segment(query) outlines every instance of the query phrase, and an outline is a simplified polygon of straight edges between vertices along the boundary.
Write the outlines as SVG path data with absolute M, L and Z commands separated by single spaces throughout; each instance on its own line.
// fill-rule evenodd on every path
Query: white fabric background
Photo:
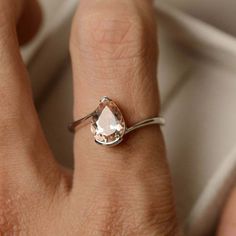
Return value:
M 236 34 L 235 17 L 236 1 L 232 0 L 219 1 L 213 0 L 160 0 L 156 3 L 159 26 L 160 50 L 159 78 L 163 109 L 163 113 L 167 120 L 167 125 L 163 130 L 165 135 L 177 202 L 178 214 L 185 228 L 186 235 L 196 236 L 213 235 L 216 223 L 226 197 L 235 180 L 236 154 L 236 110 L 236 81 L 235 77 L 236 67 Z M 31 73 L 33 88 L 41 119 L 51 146 L 56 156 L 61 163 L 68 165 L 72 164 L 72 137 L 66 130 L 67 121 L 72 119 L 72 88 L 70 64 L 68 58 L 68 40 L 71 20 L 77 1 L 73 0 L 64 1 L 60 0 L 41 0 L 45 13 L 45 22 L 40 34 L 33 44 L 23 50 L 23 55 Z

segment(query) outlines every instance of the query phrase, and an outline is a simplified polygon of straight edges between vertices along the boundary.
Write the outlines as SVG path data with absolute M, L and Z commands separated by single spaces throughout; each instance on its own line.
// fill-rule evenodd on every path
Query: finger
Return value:
M 38 1 L 34 0 L 29 0 L 25 2 L 25 5 L 17 26 L 17 32 L 20 45 L 23 45 L 27 43 L 35 36 L 39 29 L 41 24 L 42 18 L 42 14 L 41 9 L 39 5 Z
M 236 235 L 236 223 L 235 225 L 236 219 L 236 189 L 234 189 L 230 195 L 230 196 L 227 202 L 221 218 L 219 226 L 217 235 L 220 236 L 227 236 Z
M 31 92 L 30 85 L 27 72 L 20 55 L 16 27 L 18 20 L 24 10 L 23 6 L 26 1 L 20 0 L 11 0 L 7 1 L 0 1 L 0 81 L 0 110 L 0 162 L 0 191 L 6 188 L 10 185 L 9 181 L 17 185 L 21 184 L 21 189 L 29 188 L 36 184 L 33 177 L 38 178 L 40 172 L 41 176 L 48 174 L 50 179 L 52 167 L 55 169 L 51 156 L 51 153 L 47 145 L 41 129 L 37 114 L 34 107 Z M 14 187 L 12 191 L 16 191 Z
M 156 46 L 155 27 L 150 15 L 150 6 L 142 1 L 131 1 L 127 3 L 114 0 L 110 2 L 105 0 L 103 1 L 82 1 L 78 12 L 75 18 L 72 33 L 71 48 L 74 76 L 74 86 L 75 100 L 74 115 L 75 119 L 89 113 L 97 107 L 99 99 L 103 96 L 106 95 L 115 100 L 121 108 L 125 116 L 128 126 L 136 122 L 159 114 L 159 102 L 156 79 Z M 98 152 L 107 156 L 114 152 L 114 149 L 105 149 L 95 145 L 88 128 L 82 128 L 76 133 L 75 142 L 75 151 L 78 156 L 96 156 Z M 134 135 L 128 139 L 130 144 L 137 142 Z M 119 148 L 115 150 L 125 150 L 125 147 Z M 138 131 L 139 135 L 147 130 Z M 140 9 L 145 6 L 144 11 Z
M 95 109 L 100 98 L 105 95 L 117 102 L 123 113 L 128 126 L 144 119 L 159 115 L 159 97 L 156 79 L 157 52 L 156 39 L 156 27 L 151 2 L 138 0 L 127 1 L 113 0 L 103 0 L 97 1 L 85 0 L 80 2 L 80 6 L 73 23 L 71 43 L 71 49 L 74 77 L 74 90 L 75 98 L 74 115 L 75 119 L 82 117 Z M 92 201 L 92 209 L 96 209 L 93 220 L 98 218 L 99 207 L 107 209 L 115 204 L 114 208 L 126 209 L 122 204 L 126 202 L 131 212 L 140 207 L 144 211 L 148 209 L 152 217 L 142 221 L 155 221 L 152 227 L 157 227 L 159 221 L 159 233 L 163 230 L 173 230 L 176 225 L 169 173 L 166 162 L 163 138 L 159 127 L 157 126 L 143 128 L 129 135 L 122 145 L 111 148 L 102 147 L 94 143 L 90 130 L 87 126 L 80 126 L 76 132 L 75 137 L 75 158 L 74 191 L 77 201 L 85 210 L 88 206 L 88 198 Z M 101 206 L 100 199 L 105 200 L 107 206 Z M 142 235 L 152 235 L 147 233 Z

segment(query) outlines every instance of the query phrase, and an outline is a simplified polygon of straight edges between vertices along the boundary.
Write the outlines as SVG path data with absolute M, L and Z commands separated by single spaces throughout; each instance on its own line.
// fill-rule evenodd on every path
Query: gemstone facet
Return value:
M 94 136 L 95 140 L 98 144 L 107 145 L 107 146 L 111 145 L 115 145 L 121 142 L 126 130 L 126 127 L 124 119 L 122 114 L 118 107 L 112 100 L 107 97 L 103 97 L 100 101 L 100 103 L 94 114 L 92 118 L 91 130 Z

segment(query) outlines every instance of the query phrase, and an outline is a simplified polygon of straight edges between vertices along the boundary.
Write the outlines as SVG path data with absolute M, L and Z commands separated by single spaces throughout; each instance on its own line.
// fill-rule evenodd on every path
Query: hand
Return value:
M 38 5 L 32 0 L 0 0 L 0 101 L 0 204 L 0 235 L 61 236 L 120 235 L 131 236 L 174 236 L 179 235 L 170 177 L 162 134 L 158 125 L 140 129 L 129 135 L 125 142 L 114 148 L 101 147 L 95 144 L 87 125 L 80 127 L 75 134 L 74 147 L 75 166 L 73 175 L 68 174 L 56 163 L 45 139 L 33 104 L 27 72 L 20 55 L 18 42 L 23 43 L 29 40 L 34 33 L 40 20 Z M 74 109 L 74 118 L 76 119 L 87 114 L 95 108 L 101 96 L 106 95 L 118 102 L 125 116 L 128 125 L 159 114 L 159 98 L 156 80 L 157 46 L 155 18 L 151 1 L 137 0 L 81 0 L 73 22 L 70 47 L 73 67 L 75 104 Z

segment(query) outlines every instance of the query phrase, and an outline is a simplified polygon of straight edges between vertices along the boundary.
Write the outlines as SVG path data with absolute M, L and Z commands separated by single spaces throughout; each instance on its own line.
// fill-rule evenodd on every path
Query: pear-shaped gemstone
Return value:
M 106 97 L 105 97 L 100 100 L 100 104 L 96 110 L 96 115 L 94 115 L 92 121 L 91 130 L 94 136 L 96 142 L 103 145 L 114 145 L 119 143 L 122 139 L 125 133 L 126 127 L 124 119 L 122 114 L 117 105 L 110 99 Z

